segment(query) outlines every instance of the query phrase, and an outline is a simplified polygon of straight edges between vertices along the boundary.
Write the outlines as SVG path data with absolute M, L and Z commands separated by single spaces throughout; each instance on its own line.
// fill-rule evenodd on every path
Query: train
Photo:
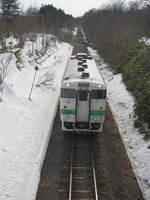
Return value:
M 79 132 L 95 133 L 103 131 L 103 126 L 106 114 L 106 98 L 107 94 L 106 85 L 102 77 L 95 61 L 92 56 L 85 53 L 78 53 L 70 57 L 68 61 L 61 85 L 60 100 L 60 117 L 62 125 L 62 131 Z

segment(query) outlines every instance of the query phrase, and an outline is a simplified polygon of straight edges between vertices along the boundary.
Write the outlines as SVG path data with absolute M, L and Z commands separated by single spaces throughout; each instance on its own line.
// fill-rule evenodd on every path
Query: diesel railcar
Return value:
M 60 103 L 60 114 L 62 125 L 62 131 L 86 132 L 102 132 L 103 128 L 103 125 L 106 113 L 106 86 L 104 81 L 96 64 L 96 63 L 92 57 L 84 53 L 80 53 L 71 57 L 68 62 L 63 78 L 61 86 Z

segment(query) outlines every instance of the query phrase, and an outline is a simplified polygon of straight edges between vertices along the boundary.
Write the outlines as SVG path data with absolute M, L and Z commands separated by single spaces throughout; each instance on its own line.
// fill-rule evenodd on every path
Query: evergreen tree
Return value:
M 2 14 L 3 18 L 7 20 L 8 21 L 13 19 L 13 17 L 19 14 L 19 5 L 18 0 L 1 0 L 1 4 Z

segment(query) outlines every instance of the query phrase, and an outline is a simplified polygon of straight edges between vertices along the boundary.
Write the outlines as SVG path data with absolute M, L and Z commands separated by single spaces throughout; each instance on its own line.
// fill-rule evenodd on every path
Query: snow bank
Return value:
M 150 39 L 146 37 L 142 37 L 139 41 L 141 41 L 145 42 L 146 45 L 150 45 Z
M 16 60 L 14 55 L 10 65 L 9 73 L 4 82 L 4 87 L 3 91 L 0 95 L 2 101 L 0 101 L 0 111 L 1 115 L 0 120 L 0 189 L 0 200 L 34 200 L 40 176 L 40 171 L 45 154 L 51 132 L 52 125 L 58 103 L 60 88 L 60 84 L 68 58 L 71 54 L 72 50 L 71 46 L 65 43 L 57 43 L 57 49 L 53 51 L 52 56 L 48 57 L 43 63 L 39 65 L 39 70 L 37 73 L 36 82 L 45 69 L 49 69 L 53 68 L 54 76 L 54 80 L 52 85 L 48 87 L 34 87 L 33 92 L 31 97 L 32 101 L 28 100 L 30 90 L 33 78 L 35 63 L 30 60 L 27 51 L 32 48 L 32 44 L 28 41 L 26 43 L 22 53 L 22 58 L 24 67 L 20 72 L 16 67 Z
M 108 92 L 108 101 L 118 126 L 121 136 L 126 148 L 129 157 L 138 181 L 142 191 L 145 199 L 148 200 L 150 199 L 150 149 L 148 148 L 150 145 L 150 141 L 146 141 L 144 140 L 142 135 L 139 134 L 137 129 L 135 129 L 133 125 L 134 119 L 133 114 L 134 116 L 133 104 L 134 106 L 134 99 L 132 95 L 127 91 L 125 86 L 122 80 L 122 76 L 121 74 L 113 75 L 111 71 L 108 68 L 108 67 L 98 55 L 95 51 L 90 48 L 89 49 L 90 54 L 94 56 L 95 59 L 99 65 L 100 72 L 101 72 L 106 83 Z

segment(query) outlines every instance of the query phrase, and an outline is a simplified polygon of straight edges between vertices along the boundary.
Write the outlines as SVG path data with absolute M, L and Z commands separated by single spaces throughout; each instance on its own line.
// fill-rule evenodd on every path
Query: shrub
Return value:
M 135 113 L 140 117 L 138 118 L 144 122 L 147 122 L 149 125 L 150 127 L 150 56 L 149 58 L 150 52 L 150 46 L 146 46 L 145 44 L 144 48 L 139 51 L 130 61 L 128 65 L 124 68 L 123 73 L 123 79 L 126 85 L 127 85 L 127 89 L 132 92 L 135 98 Z

